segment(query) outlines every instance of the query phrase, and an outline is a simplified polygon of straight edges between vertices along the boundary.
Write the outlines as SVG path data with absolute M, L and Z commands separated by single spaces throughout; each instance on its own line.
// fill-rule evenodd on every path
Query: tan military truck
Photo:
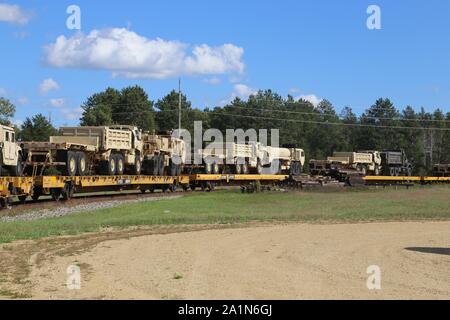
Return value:
M 60 135 L 50 137 L 49 142 L 25 142 L 21 144 L 24 154 L 26 170 L 32 170 L 33 175 L 42 175 L 45 168 L 54 167 L 63 175 L 74 176 L 83 176 L 89 174 L 120 175 L 126 172 L 137 175 L 141 172 L 142 136 L 141 132 L 137 127 L 120 125 L 113 126 L 83 127 L 60 127 Z
M 306 160 L 305 153 L 303 149 L 291 147 L 290 148 L 282 147 L 284 148 L 265 146 L 257 143 L 258 160 L 257 171 L 260 175 L 264 170 L 261 166 L 264 167 L 270 167 L 273 174 L 288 174 L 296 176 L 301 174 Z
M 10 175 L 15 176 L 22 176 L 22 150 L 20 146 L 16 143 L 16 136 L 14 128 L 8 126 L 0 125 L 0 146 L 1 150 L 0 159 L 0 176 L 6 176 Z
M 240 174 L 248 174 L 251 170 L 256 169 L 258 162 L 257 152 L 254 144 L 221 143 L 215 143 L 213 142 L 204 149 L 199 151 L 202 155 L 204 164 L 205 174 L 216 174 L 226 172 L 229 168 L 233 173 Z
M 328 157 L 328 161 L 336 164 L 340 164 L 347 169 L 354 169 L 358 171 L 363 175 L 370 174 L 379 175 L 381 171 L 381 167 L 382 163 L 381 154 L 379 151 L 362 151 L 358 152 L 334 152 L 332 157 Z
M 186 147 L 185 142 L 181 139 L 173 137 L 170 133 L 166 134 L 144 133 L 143 136 L 143 147 L 142 158 L 143 162 L 142 167 L 145 174 L 156 176 L 162 176 L 167 175 L 174 176 L 178 176 L 182 174 L 186 158 Z

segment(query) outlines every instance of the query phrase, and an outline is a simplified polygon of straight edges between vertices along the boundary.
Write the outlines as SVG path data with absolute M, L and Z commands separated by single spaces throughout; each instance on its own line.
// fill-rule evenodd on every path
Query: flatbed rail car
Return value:
M 289 178 L 289 175 L 274 175 L 242 174 L 198 174 L 189 176 L 190 182 L 190 186 L 193 191 L 199 186 L 202 190 L 212 191 L 216 185 L 233 185 L 247 183 L 252 183 L 257 181 L 263 184 L 272 184 L 281 182 Z
M 363 179 L 367 185 L 391 185 L 414 184 L 419 184 L 424 185 L 429 184 L 450 183 L 450 177 L 445 177 L 423 176 L 365 176 Z

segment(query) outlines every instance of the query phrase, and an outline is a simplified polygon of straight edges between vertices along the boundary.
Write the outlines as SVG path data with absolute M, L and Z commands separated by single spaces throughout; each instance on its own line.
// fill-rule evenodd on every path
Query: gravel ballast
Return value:
M 182 195 L 178 195 L 174 196 L 169 196 L 151 197 L 138 199 L 126 200 L 116 200 L 96 202 L 85 203 L 73 206 L 61 206 L 56 208 L 46 209 L 40 209 L 17 215 L 4 216 L 0 218 L 0 222 L 32 221 L 37 220 L 51 218 L 61 217 L 74 214 L 82 213 L 88 211 L 93 211 L 108 208 L 116 207 L 124 204 L 128 204 L 151 201 L 170 200 L 176 199 L 182 197 Z

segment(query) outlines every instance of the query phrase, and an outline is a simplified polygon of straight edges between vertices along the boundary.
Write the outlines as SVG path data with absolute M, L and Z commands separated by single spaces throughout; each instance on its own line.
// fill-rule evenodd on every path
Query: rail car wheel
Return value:
M 71 199 L 73 196 L 75 191 L 73 186 L 70 182 L 66 182 L 63 189 L 61 191 L 62 198 L 66 201 Z
M 68 176 L 75 176 L 77 172 L 77 153 L 72 151 L 68 151 L 67 153 L 66 160 L 66 164 L 64 173 Z
M 123 175 L 125 166 L 125 163 L 123 155 L 119 154 L 117 154 L 115 155 L 116 165 L 116 175 Z
M 77 155 L 77 171 L 79 176 L 84 176 L 87 174 L 88 168 L 87 161 L 87 157 L 85 153 L 83 152 L 78 152 Z
M 21 195 L 19 196 L 18 197 L 19 201 L 21 204 L 25 204 L 27 199 L 27 195 Z
M 38 201 L 39 197 L 43 194 L 43 191 L 41 187 L 34 186 L 33 191 L 32 196 L 31 196 L 34 201 Z
M 62 190 L 58 188 L 56 188 L 51 190 L 51 196 L 54 201 L 59 201 L 62 193 Z

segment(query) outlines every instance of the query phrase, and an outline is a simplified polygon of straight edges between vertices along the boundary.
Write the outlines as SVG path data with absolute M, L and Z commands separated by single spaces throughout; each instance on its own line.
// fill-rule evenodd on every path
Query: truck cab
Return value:
M 16 134 L 13 127 L 6 126 L 0 125 L 0 146 L 1 150 L 0 167 L 0 174 L 4 176 L 10 174 L 14 176 L 20 176 L 22 173 L 22 150 L 20 146 L 16 143 Z

